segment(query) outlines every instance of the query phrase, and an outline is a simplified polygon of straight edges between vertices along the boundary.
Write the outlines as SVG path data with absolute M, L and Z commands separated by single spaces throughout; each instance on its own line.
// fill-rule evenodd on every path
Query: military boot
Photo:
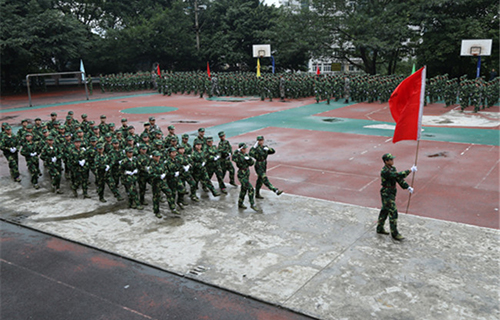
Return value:
M 100 202 L 105 203 L 108 201 L 106 200 L 102 197 L 100 197 L 99 200 Z
M 76 190 L 74 188 L 73 191 L 73 196 L 74 198 L 78 198 L 78 194 Z
M 243 203 L 238 203 L 238 208 L 243 209 L 247 209 L 247 205 L 246 207 Z
M 399 234 L 393 235 L 392 234 L 392 238 L 398 241 L 401 241 L 405 239 L 402 235 L 398 233 Z

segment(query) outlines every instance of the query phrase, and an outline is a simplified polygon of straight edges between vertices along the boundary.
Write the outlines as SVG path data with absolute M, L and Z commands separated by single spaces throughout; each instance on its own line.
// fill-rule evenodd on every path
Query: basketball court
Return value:
M 483 122 L 477 121 L 476 115 L 465 113 L 457 119 L 448 116 L 455 111 L 438 103 L 425 107 L 424 116 L 441 117 L 442 125 L 425 125 L 419 150 L 418 167 L 408 213 L 404 215 L 409 199 L 407 191 L 398 189 L 399 226 L 407 240 L 400 243 L 374 233 L 380 202 L 380 172 L 383 154 L 389 152 L 396 156 L 395 165 L 399 170 L 409 169 L 415 160 L 416 141 L 392 142 L 393 126 L 387 104 L 314 103 L 313 98 L 281 102 L 262 101 L 254 97 L 224 97 L 207 99 L 184 95 L 163 96 L 154 92 L 96 93 L 87 102 L 82 91 L 70 91 L 63 94 L 33 95 L 33 107 L 27 107 L 27 100 L 2 97 L 1 119 L 16 127 L 23 118 L 48 120 L 50 112 L 57 112 L 60 120 L 72 109 L 76 118 L 85 113 L 97 123 L 102 113 L 118 127 L 123 116 L 140 133 L 149 116 L 154 116 L 165 133 L 168 125 L 175 125 L 177 135 L 188 132 L 192 142 L 200 126 L 206 128 L 206 135 L 215 137 L 223 130 L 234 148 L 241 141 L 253 146 L 257 135 L 262 135 L 277 152 L 268 158 L 268 175 L 271 182 L 286 193 L 279 197 L 268 191 L 263 192 L 265 199 L 258 202 L 263 210 L 262 214 L 237 209 L 238 188 L 230 188 L 228 195 L 218 198 L 201 193 L 201 202 L 187 207 L 179 218 L 155 219 L 149 204 L 144 211 L 127 209 L 124 202 L 116 202 L 108 193 L 108 204 L 101 204 L 90 185 L 92 199 L 71 199 L 67 182 L 63 180 L 64 195 L 51 194 L 45 175 L 40 182 L 41 189 L 35 190 L 30 186 L 24 159 L 20 157 L 21 184 L 11 181 L 4 156 L 0 157 L 0 211 L 3 219 L 43 231 L 110 254 L 109 270 L 115 269 L 120 258 L 150 265 L 161 270 L 301 313 L 293 315 L 270 310 L 258 314 L 259 306 L 250 305 L 251 319 L 273 319 L 309 316 L 325 319 L 350 318 L 476 318 L 494 319 L 500 313 L 494 295 L 499 282 L 497 271 L 499 230 L 499 141 L 498 105 L 479 115 Z M 158 312 L 186 302 L 186 296 L 170 305 L 153 293 L 145 298 L 140 289 L 120 302 L 125 307 L 109 313 L 118 315 L 124 310 L 140 312 L 139 318 L 162 319 Z M 52 280 L 73 286 L 76 293 L 84 292 L 104 306 L 110 303 L 100 290 L 69 278 L 52 276 Z M 11 250 L 2 256 L 2 264 L 19 271 L 35 270 L 45 279 L 50 275 L 27 264 L 27 258 Z M 224 299 L 213 303 L 230 310 L 244 308 L 247 303 Z M 88 262 L 82 261 L 69 268 L 85 279 Z M 17 231 L 11 229 L 1 240 L 10 245 Z M 93 258 L 95 272 L 102 274 L 102 258 Z M 60 245 L 39 249 L 54 252 L 70 245 Z M 33 246 L 21 252 L 35 252 Z

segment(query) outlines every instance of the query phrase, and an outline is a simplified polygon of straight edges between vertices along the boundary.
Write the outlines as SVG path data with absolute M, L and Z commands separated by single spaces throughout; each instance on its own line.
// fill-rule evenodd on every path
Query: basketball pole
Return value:
M 481 60 L 481 55 L 478 55 L 478 59 L 477 68 L 476 78 L 479 78 L 480 76 Z

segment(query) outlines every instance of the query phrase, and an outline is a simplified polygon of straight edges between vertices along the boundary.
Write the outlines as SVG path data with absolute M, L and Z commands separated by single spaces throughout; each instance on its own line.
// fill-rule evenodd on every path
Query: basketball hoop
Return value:
M 477 56 L 481 54 L 481 51 L 482 47 L 478 46 L 471 46 L 470 49 L 470 54 L 473 56 Z

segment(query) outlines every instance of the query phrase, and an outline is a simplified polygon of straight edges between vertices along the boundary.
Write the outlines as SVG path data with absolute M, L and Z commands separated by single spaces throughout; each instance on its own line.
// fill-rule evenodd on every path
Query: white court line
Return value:
M 472 144 L 466 148 L 460 155 L 464 155 L 474 144 Z
M 364 190 L 365 189 L 374 182 L 379 180 L 379 178 L 374 178 L 373 180 L 368 183 L 360 189 L 357 191 L 361 191 L 360 192 Z
M 275 166 L 267 169 L 267 171 L 270 171 L 277 168 L 281 166 L 281 164 L 279 164 Z
M 298 169 L 307 170 L 311 171 L 331 173 L 335 174 L 351 176 L 366 177 L 370 178 L 369 177 L 371 176 L 355 174 L 351 173 L 345 173 L 341 172 L 333 171 L 318 169 L 302 167 L 289 165 L 283 165 L 284 167 L 288 167 Z
M 500 160 L 497 160 L 496 162 L 483 178 L 474 188 L 477 189 L 481 183 L 485 182 L 484 181 L 497 166 L 500 161 Z

